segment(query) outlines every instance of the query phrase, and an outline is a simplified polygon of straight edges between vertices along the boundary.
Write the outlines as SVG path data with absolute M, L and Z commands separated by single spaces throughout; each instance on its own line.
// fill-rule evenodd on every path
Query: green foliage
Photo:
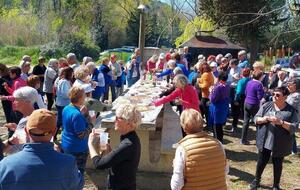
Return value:
M 210 20 L 201 18 L 197 16 L 193 20 L 186 25 L 184 30 L 183 34 L 176 39 L 175 42 L 176 47 L 178 47 L 183 43 L 188 40 L 192 37 L 199 31 L 210 31 L 214 29 L 214 25 L 213 24 Z M 212 34 L 212 32 L 208 32 L 208 34 Z
M 85 56 L 89 56 L 95 59 L 98 58 L 98 57 L 100 50 L 98 46 L 97 46 L 91 41 L 87 38 L 84 36 L 80 34 L 68 34 L 65 39 L 64 38 L 61 44 L 60 44 L 64 52 L 71 52 L 76 54 L 78 58 L 78 59 L 82 59 Z
M 43 0 L 4 0 L 0 2 L 0 43 L 5 45 L 30 46 L 45 45 L 41 47 L 42 53 L 46 55 L 55 55 L 59 52 L 71 51 L 80 53 L 81 57 L 83 53 L 87 53 L 92 56 L 98 56 L 99 47 L 103 50 L 114 47 L 119 47 L 125 45 L 133 45 L 137 46 L 139 29 L 139 13 L 137 8 L 140 3 L 148 5 L 150 10 L 146 17 L 146 45 L 151 46 L 168 46 L 172 45 L 175 38 L 179 35 L 177 23 L 181 20 L 179 16 L 174 16 L 177 12 L 172 12 L 169 5 L 155 0 L 144 0 L 140 1 L 132 0 L 124 0 L 120 1 L 114 0 L 51 0 L 47 1 Z
M 33 64 L 37 64 L 37 61 L 40 54 L 40 51 L 38 47 L 29 47 L 31 48 L 24 47 L 6 46 L 0 46 L 0 62 L 5 64 L 8 65 L 19 65 L 20 60 L 22 59 L 23 55 L 28 55 L 32 57 L 33 63 Z
M 280 18 L 281 9 L 277 9 L 283 6 L 285 2 L 280 2 L 277 0 L 270 1 L 262 0 L 253 1 L 217 0 L 199 0 L 200 10 L 202 11 L 199 11 L 202 16 L 209 18 L 213 21 L 217 28 L 224 28 L 226 33 L 232 41 L 241 43 L 245 47 L 250 50 L 251 56 L 251 62 L 253 62 L 259 49 L 262 48 L 261 44 L 265 44 L 266 34 L 274 24 L 280 22 Z

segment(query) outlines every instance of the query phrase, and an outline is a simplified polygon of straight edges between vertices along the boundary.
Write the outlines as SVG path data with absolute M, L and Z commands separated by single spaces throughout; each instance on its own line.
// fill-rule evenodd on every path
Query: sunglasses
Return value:
M 278 93 L 272 93 L 272 97 L 273 96 L 279 97 L 283 95 L 279 93 Z

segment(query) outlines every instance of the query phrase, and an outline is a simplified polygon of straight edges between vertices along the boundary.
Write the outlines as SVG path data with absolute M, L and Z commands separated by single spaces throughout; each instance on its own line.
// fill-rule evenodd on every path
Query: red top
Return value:
M 162 70 L 164 69 L 165 62 L 163 60 L 159 60 L 156 64 L 157 69 Z
M 147 71 L 151 71 L 155 70 L 156 66 L 156 64 L 157 63 L 153 62 L 152 61 L 150 58 L 147 62 L 146 72 Z
M 172 93 L 167 96 L 155 101 L 154 104 L 155 106 L 159 106 L 168 102 L 172 101 L 177 98 L 178 98 L 182 99 L 182 103 L 183 109 L 186 109 L 191 108 L 196 110 L 199 112 L 200 112 L 199 105 L 199 100 L 198 95 L 196 90 L 193 86 L 189 85 L 187 85 L 184 90 L 180 89 L 181 88 L 176 88 Z

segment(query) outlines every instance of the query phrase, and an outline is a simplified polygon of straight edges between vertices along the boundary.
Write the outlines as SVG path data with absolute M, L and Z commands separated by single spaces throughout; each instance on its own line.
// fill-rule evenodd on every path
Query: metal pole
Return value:
M 141 66 L 143 71 L 145 67 L 144 56 L 145 39 L 145 14 L 143 10 L 141 10 L 140 13 L 140 20 L 139 37 L 139 45 L 141 60 L 142 65 Z

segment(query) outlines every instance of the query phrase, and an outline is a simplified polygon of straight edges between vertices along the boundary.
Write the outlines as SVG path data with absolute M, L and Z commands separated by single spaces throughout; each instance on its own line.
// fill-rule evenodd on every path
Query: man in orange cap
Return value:
M 69 155 L 55 152 L 53 143 L 50 142 L 56 130 L 56 117 L 54 113 L 45 109 L 40 109 L 34 111 L 28 118 L 25 130 L 30 142 L 25 144 L 22 151 L 3 159 L 0 163 L 0 189 L 12 190 L 15 189 L 21 190 L 30 189 L 37 189 L 50 190 L 54 189 L 58 190 L 67 189 L 73 190 L 83 188 L 83 178 L 76 165 L 75 158 Z

